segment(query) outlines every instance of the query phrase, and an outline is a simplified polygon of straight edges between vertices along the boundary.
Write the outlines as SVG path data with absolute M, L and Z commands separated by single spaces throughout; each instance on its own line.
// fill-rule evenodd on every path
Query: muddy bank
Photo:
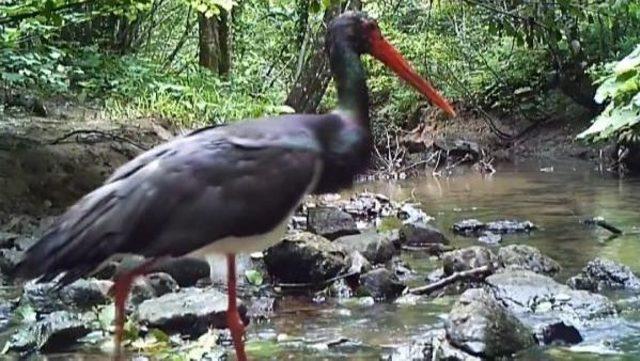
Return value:
M 0 123 L 0 195 L 0 220 L 7 220 L 8 216 L 14 214 L 27 214 L 41 216 L 56 214 L 86 193 L 92 190 L 111 174 L 114 169 L 141 152 L 170 137 L 171 133 L 158 124 L 149 120 L 131 120 L 124 124 L 103 118 L 99 111 L 74 106 L 67 108 L 61 107 L 51 111 L 49 117 L 44 118 L 22 115 L 14 116 L 3 114 Z

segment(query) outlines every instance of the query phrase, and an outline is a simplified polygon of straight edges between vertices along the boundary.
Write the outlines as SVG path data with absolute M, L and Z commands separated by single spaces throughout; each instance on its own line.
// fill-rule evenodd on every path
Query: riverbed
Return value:
M 484 221 L 506 218 L 527 219 L 538 225 L 539 229 L 527 235 L 505 236 L 501 244 L 527 244 L 537 248 L 560 263 L 563 268 L 556 279 L 562 282 L 579 271 L 590 260 L 596 257 L 605 257 L 629 266 L 636 272 L 640 272 L 640 236 L 636 233 L 640 224 L 640 178 L 622 178 L 604 173 L 590 163 L 571 161 L 530 161 L 519 164 L 499 165 L 497 173 L 487 176 L 472 172 L 449 178 L 426 176 L 393 182 L 375 182 L 358 185 L 358 189 L 382 193 L 395 200 L 413 200 L 421 203 L 423 209 L 434 218 L 433 223 L 446 233 L 454 246 L 462 247 L 479 244 L 476 239 L 457 236 L 450 231 L 454 222 L 468 218 L 475 218 Z M 324 360 L 329 359 L 374 360 L 392 355 L 401 360 L 402 351 L 413 343 L 423 341 L 428 332 L 442 327 L 443 320 L 456 297 L 418 299 L 417 303 L 361 305 L 351 300 L 314 303 L 309 300 L 288 299 L 276 311 L 276 315 L 267 322 L 250 326 L 248 336 L 258 350 L 270 349 L 266 356 L 276 359 Z M 591 331 L 583 343 L 572 348 L 556 347 L 535 348 L 517 356 L 521 360 L 625 360 L 640 359 L 640 313 L 624 312 L 619 323 Z M 409 281 L 410 285 L 424 284 L 424 275 L 436 267 L 437 261 L 424 254 L 403 252 L 402 257 L 416 273 Z M 603 217 L 629 234 L 613 238 L 610 232 L 598 227 L 587 227 L 580 221 L 597 216 Z

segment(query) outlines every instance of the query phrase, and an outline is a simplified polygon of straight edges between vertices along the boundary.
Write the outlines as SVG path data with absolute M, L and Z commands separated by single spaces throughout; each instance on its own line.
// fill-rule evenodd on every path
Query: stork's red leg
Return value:
M 115 299 L 115 334 L 114 338 L 115 346 L 115 352 L 117 356 L 121 356 L 121 345 L 123 338 L 123 331 L 125 319 L 125 305 L 133 282 L 137 277 L 146 273 L 153 264 L 158 260 L 153 259 L 147 261 L 131 270 L 127 271 L 122 274 L 117 276 L 110 292 L 112 293 Z
M 232 339 L 236 353 L 237 361 L 248 361 L 245 353 L 243 340 L 244 330 L 244 325 L 240 317 L 237 306 L 236 279 L 235 254 L 227 254 L 227 261 L 228 295 L 228 302 L 227 319 L 228 327 L 231 333 Z

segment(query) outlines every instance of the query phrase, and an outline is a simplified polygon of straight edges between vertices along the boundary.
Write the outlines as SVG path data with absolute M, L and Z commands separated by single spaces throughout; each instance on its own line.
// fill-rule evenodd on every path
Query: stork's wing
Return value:
M 317 175 L 320 156 L 314 139 L 310 134 L 306 142 L 297 142 L 295 147 L 285 146 L 280 142 L 253 137 L 243 138 L 213 129 L 175 140 L 140 156 L 117 171 L 106 184 L 87 195 L 60 217 L 50 231 L 29 251 L 17 270 L 17 277 L 31 278 L 43 275 L 44 280 L 52 279 L 61 272 L 67 272 L 61 282 L 69 283 L 91 271 L 113 254 L 132 253 L 148 256 L 177 256 L 186 254 L 225 237 L 246 237 L 267 232 L 283 221 L 311 188 Z

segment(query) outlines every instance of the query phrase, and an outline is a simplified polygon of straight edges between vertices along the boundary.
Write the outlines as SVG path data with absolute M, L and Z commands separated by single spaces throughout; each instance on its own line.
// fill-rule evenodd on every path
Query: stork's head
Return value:
M 408 63 L 397 49 L 390 44 L 383 36 L 376 21 L 363 12 L 348 11 L 342 14 L 332 21 L 328 28 L 327 41 L 329 45 L 339 41 L 347 42 L 350 48 L 359 54 L 369 54 L 384 64 L 404 80 L 428 98 L 431 102 L 439 107 L 451 116 L 455 116 L 455 112 L 452 107 L 427 80 L 423 79 Z

